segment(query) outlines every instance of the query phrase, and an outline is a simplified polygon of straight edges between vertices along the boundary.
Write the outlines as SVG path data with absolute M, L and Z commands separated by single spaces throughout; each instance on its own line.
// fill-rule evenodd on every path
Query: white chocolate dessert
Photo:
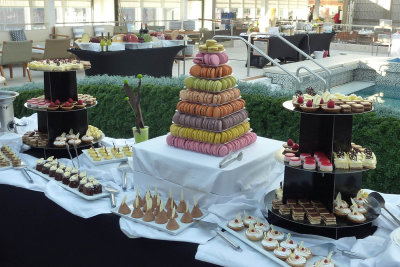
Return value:
M 63 59 L 55 59 L 51 60 L 47 59 L 48 60 L 31 61 L 33 62 L 28 63 L 28 67 L 32 70 L 47 71 L 61 72 L 75 70 L 83 70 L 84 66 L 81 62 L 77 60 Z

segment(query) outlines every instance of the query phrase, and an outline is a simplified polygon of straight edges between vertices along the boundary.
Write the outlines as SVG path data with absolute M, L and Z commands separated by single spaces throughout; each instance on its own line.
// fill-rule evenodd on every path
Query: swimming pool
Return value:
M 359 91 L 355 92 L 355 94 L 381 104 L 382 106 L 400 110 L 400 87 L 386 86 L 378 85 L 374 85 L 370 87 L 368 87 Z

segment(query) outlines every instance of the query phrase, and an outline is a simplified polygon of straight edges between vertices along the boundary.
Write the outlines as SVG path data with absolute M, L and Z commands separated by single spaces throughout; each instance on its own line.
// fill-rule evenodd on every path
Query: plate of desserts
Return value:
M 92 147 L 89 149 L 82 150 L 83 154 L 87 157 L 92 164 L 96 165 L 100 165 L 119 162 L 126 161 L 133 155 L 133 151 L 131 146 L 126 145 L 122 147 L 115 146 L 111 147 L 104 147 L 96 148 Z
M 54 72 L 61 72 L 72 71 L 81 70 L 85 69 L 90 68 L 90 62 L 77 60 L 67 59 L 46 59 L 48 60 L 43 60 L 33 61 L 29 63 L 28 64 L 29 69 L 37 71 Z
M 141 197 L 138 189 L 137 189 L 135 198 L 132 203 L 127 203 L 125 197 L 119 206 L 115 207 L 111 211 L 115 214 L 134 222 L 142 224 L 167 233 L 173 235 L 177 235 L 194 224 L 194 219 L 200 220 L 205 217 L 208 213 L 206 210 L 200 208 L 196 197 L 194 195 L 194 205 L 190 205 L 189 201 L 185 201 L 183 197 L 183 190 L 181 193 L 181 199 L 178 205 L 177 205 L 172 197 L 172 193 L 171 189 L 168 199 L 159 196 L 156 187 L 152 195 L 149 188 L 143 198 Z
M 3 144 L 1 147 L 0 152 L 0 171 L 2 170 L 6 170 L 10 169 L 14 167 L 17 167 L 21 165 L 21 160 L 17 154 L 8 146 Z
M 37 160 L 35 167 L 28 167 L 29 171 L 38 175 L 47 180 L 52 180 L 56 181 L 58 185 L 71 192 L 87 200 L 94 200 L 99 199 L 105 197 L 109 195 L 109 193 L 103 191 L 103 187 L 101 183 L 96 179 L 92 176 L 87 177 L 86 171 L 59 163 L 57 159 L 52 156 L 45 160 L 42 158 Z
M 329 253 L 325 259 L 319 256 L 313 256 L 312 251 L 303 245 L 303 241 L 299 242 L 291 238 L 291 234 L 289 233 L 285 234 L 281 228 L 268 224 L 268 222 L 264 222 L 253 216 L 249 215 L 245 212 L 243 218 L 241 214 L 239 214 L 233 220 L 220 223 L 219 226 L 243 242 L 281 266 L 293 266 L 297 267 L 306 266 L 335 266 L 331 258 L 333 252 Z M 320 265 L 316 264 L 320 262 L 325 264 Z
M 278 216 L 284 219 L 295 222 L 299 224 L 310 225 L 317 227 L 325 227 L 334 228 L 351 227 L 357 224 L 362 224 L 369 223 L 377 218 L 377 215 L 369 210 L 367 206 L 365 206 L 367 196 L 364 191 L 360 190 L 355 197 L 350 199 L 351 205 L 342 199 L 340 191 L 334 201 L 334 207 L 331 213 L 324 204 L 320 200 L 297 199 L 287 199 L 285 204 L 282 202 L 283 188 L 279 188 L 274 191 L 269 192 L 265 197 L 265 207 Z
M 286 109 L 308 113 L 328 114 L 341 114 L 345 115 L 361 113 L 368 112 L 373 110 L 373 103 L 369 100 L 353 94 L 347 96 L 339 93 L 332 94 L 327 91 L 320 95 L 315 92 L 313 88 L 309 87 L 304 94 L 300 91 L 296 91 L 296 95 L 292 96 L 292 100 L 284 102 L 283 105 Z

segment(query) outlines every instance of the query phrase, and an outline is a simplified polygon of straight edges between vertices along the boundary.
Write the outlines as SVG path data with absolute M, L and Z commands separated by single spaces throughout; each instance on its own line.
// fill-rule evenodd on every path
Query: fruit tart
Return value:
M 272 238 L 268 237 L 266 232 L 264 232 L 264 238 L 261 242 L 261 244 L 265 250 L 270 251 L 272 251 L 278 247 L 278 241 Z
M 75 105 L 74 104 L 75 109 L 81 109 L 85 107 L 87 105 L 82 101 L 84 100 L 79 99 Z
M 306 258 L 303 257 L 295 254 L 296 253 L 291 253 L 287 259 L 286 258 L 286 263 L 291 266 L 294 267 L 304 267 L 306 263 Z
M 320 109 L 320 106 L 318 105 L 314 105 L 312 100 L 308 100 L 305 104 L 300 105 L 300 109 L 305 112 L 315 112 Z
M 328 101 L 326 105 L 322 105 L 322 108 L 324 112 L 331 113 L 338 113 L 340 112 L 342 108 L 339 106 L 335 105 L 335 103 L 332 99 Z
M 54 102 L 49 102 L 51 103 L 47 106 L 47 110 L 51 111 L 55 111 L 59 109 L 60 106 L 55 104 Z
M 285 248 L 289 250 L 293 250 L 297 247 L 297 243 L 290 239 L 291 235 L 292 234 L 288 233 L 286 239 L 287 240 L 282 241 L 280 244 L 280 246 Z
M 65 101 L 65 103 L 61 105 L 61 109 L 65 111 L 68 111 L 73 109 L 74 105 L 67 101 L 66 103 Z
M 273 251 L 275 256 L 280 259 L 282 260 L 286 260 L 289 256 L 291 254 L 291 250 L 289 250 L 285 248 L 279 246 L 279 245 L 278 243 L 278 247 Z
M 310 249 L 303 246 L 303 242 L 302 240 L 298 247 L 294 250 L 295 255 L 298 255 L 303 257 L 307 259 L 307 260 L 311 258 L 312 257 L 312 253 Z
M 249 227 L 246 231 L 245 234 L 248 239 L 252 241 L 258 241 L 262 239 L 263 237 L 263 232 L 255 228 L 253 223 L 251 223 L 250 222 Z
M 249 227 L 250 223 L 254 224 L 253 225 L 257 222 L 256 221 L 255 217 L 252 216 L 247 214 L 245 210 L 244 213 L 244 217 L 243 221 L 245 226 L 248 227 Z
M 279 231 L 274 229 L 273 225 L 271 223 L 270 228 L 270 229 L 267 234 L 267 237 L 269 237 L 279 241 L 282 241 L 284 238 L 284 233 L 283 233 Z

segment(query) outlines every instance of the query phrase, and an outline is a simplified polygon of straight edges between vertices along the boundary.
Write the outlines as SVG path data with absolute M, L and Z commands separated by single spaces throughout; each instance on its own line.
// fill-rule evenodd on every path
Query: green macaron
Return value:
M 195 80 L 195 78 L 193 77 L 187 77 L 184 81 L 184 86 L 185 84 L 186 88 L 193 88 L 193 84 Z

